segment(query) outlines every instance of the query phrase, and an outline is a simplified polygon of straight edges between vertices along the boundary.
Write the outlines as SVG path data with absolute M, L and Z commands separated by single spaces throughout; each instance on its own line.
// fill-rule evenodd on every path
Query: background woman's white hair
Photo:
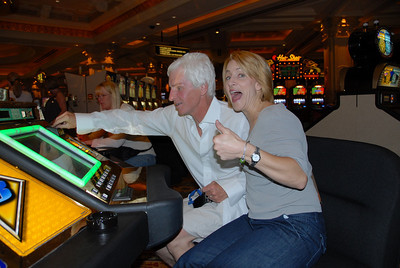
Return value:
M 195 52 L 193 53 L 188 53 L 181 57 L 176 60 L 168 67 L 167 74 L 169 76 L 171 72 L 181 67 L 184 71 L 185 78 L 192 82 L 193 86 L 198 87 L 204 84 L 208 84 L 208 96 L 215 96 L 215 90 L 216 86 L 215 81 L 215 70 L 213 65 L 209 58 L 206 54 L 202 53 Z

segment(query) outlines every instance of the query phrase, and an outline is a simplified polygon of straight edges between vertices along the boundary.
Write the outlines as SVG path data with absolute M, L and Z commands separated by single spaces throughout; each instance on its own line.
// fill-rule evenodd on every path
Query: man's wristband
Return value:
M 248 143 L 250 142 L 248 141 L 246 141 L 243 152 L 243 156 L 239 159 L 240 164 L 242 164 L 242 165 L 246 162 L 245 159 L 246 148 Z

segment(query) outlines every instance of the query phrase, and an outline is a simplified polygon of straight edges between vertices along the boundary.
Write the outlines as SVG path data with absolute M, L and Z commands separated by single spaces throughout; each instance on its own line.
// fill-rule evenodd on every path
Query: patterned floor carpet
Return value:
M 145 250 L 139 257 L 131 267 L 132 268 L 167 268 L 170 266 L 168 266 L 159 258 L 157 256 L 154 252 L 154 251 L 149 250 Z M 180 193 L 181 193 L 182 197 L 184 198 L 188 196 L 188 194 L 198 187 L 191 176 L 190 175 L 188 176 L 183 178 L 182 181 L 172 187 L 172 188 Z

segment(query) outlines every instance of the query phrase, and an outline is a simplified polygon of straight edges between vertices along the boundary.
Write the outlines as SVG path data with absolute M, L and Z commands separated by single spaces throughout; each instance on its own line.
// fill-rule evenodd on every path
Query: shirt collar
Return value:
M 214 124 L 217 119 L 219 120 L 220 116 L 220 106 L 218 100 L 217 101 L 216 97 L 213 97 L 212 101 L 208 110 L 205 116 L 201 122 L 200 121 L 200 125 L 203 124 L 207 123 L 210 124 Z M 185 117 L 190 120 L 194 122 L 196 122 L 195 121 L 191 115 L 186 115 Z
M 220 114 L 220 108 L 218 100 L 217 101 L 216 97 L 213 97 L 213 99 L 207 112 L 204 118 L 201 123 L 207 123 L 214 124 L 217 119 L 219 120 Z

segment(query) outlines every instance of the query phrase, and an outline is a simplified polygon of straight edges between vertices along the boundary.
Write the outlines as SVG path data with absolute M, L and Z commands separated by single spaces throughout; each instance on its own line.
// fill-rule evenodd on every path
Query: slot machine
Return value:
M 389 64 L 387 63 L 385 64 L 381 64 L 376 67 L 373 80 L 373 85 L 376 89 L 376 106 L 394 117 L 400 121 L 400 65 Z
M 375 93 L 376 85 L 373 85 L 372 79 L 378 75 L 373 73 L 379 73 L 379 70 L 375 70 L 378 66 L 378 65 L 391 62 L 393 51 L 392 33 L 385 27 L 380 27 L 376 24 L 374 28 L 368 28 L 368 24 L 364 24 L 363 28 L 355 30 L 349 37 L 348 48 L 350 55 L 354 61 L 355 66 L 347 69 L 344 78 L 344 90 L 348 93 Z
M 151 110 L 149 111 L 153 110 L 153 103 L 151 97 L 152 87 L 154 86 L 150 85 L 152 84 L 146 83 L 145 90 L 145 96 L 146 110 Z
M 292 97 L 291 108 L 296 110 L 301 109 L 303 109 L 307 107 L 306 99 L 307 97 L 307 89 L 302 85 L 296 85 L 292 90 Z
M 400 121 L 400 84 L 399 80 L 400 72 L 400 63 L 393 58 L 395 47 L 393 43 L 393 34 L 385 27 L 381 27 L 376 23 L 374 27 L 370 28 L 365 24 L 363 28 L 359 29 L 352 33 L 349 39 L 349 52 L 355 63 L 355 67 L 350 68 L 345 72 L 344 83 L 345 91 L 349 93 L 366 94 L 375 94 L 375 106 Z
M 323 109 L 325 106 L 325 89 L 323 85 L 317 85 L 319 84 L 315 85 L 311 88 L 310 99 L 311 97 L 311 105 L 310 103 L 311 108 L 316 109 Z
M 156 85 L 152 85 L 152 91 L 151 96 L 153 105 L 153 109 L 156 109 L 160 107 L 158 98 L 157 97 L 157 87 Z
M 387 27 L 380 27 L 376 21 L 374 28 L 369 28 L 367 23 L 364 24 L 362 28 L 354 31 L 350 36 L 348 42 L 348 48 L 350 55 L 354 61 L 356 66 L 374 66 L 378 63 L 382 61 L 386 61 L 393 57 L 393 47 L 394 49 L 392 34 Z
M 132 106 L 137 110 L 138 108 L 138 104 L 137 91 L 136 93 L 137 87 L 137 81 L 131 78 L 129 80 L 129 101 Z
M 278 86 L 274 87 L 274 102 L 275 104 L 280 103 L 285 104 L 283 105 L 287 106 L 287 89 L 283 86 L 279 85 L 281 86 Z
M 146 103 L 144 92 L 146 84 L 142 81 L 137 81 L 137 85 L 138 99 L 138 109 L 141 110 L 147 110 Z
M 115 82 L 118 87 L 120 95 L 123 102 L 128 103 L 129 101 L 129 93 L 127 85 L 127 77 L 124 76 L 120 74 L 117 74 L 116 76 L 116 80 Z
M 109 159 L 79 141 L 64 131 L 48 127 L 35 117 L 34 107 L 3 107 L 0 113 L 4 121 L 0 125 L 0 223 L 5 223 L 0 225 L 0 260 L 6 260 L 8 264 L 18 263 L 23 267 L 27 267 L 44 258 L 57 255 L 55 262 L 60 262 L 68 253 L 59 253 L 58 248 L 68 247 L 73 243 L 78 243 L 70 253 L 80 250 L 78 245 L 84 243 L 88 236 L 92 236 L 82 224 L 88 216 L 98 212 L 112 212 L 118 215 L 118 228 L 116 232 L 128 231 L 130 233 L 107 236 L 102 247 L 96 249 L 108 248 L 106 241 L 113 240 L 115 249 L 120 251 L 111 254 L 110 259 L 114 260 L 115 255 L 124 259 L 118 239 L 129 239 L 127 247 L 134 247 L 138 255 L 144 248 L 153 248 L 169 241 L 179 232 L 182 226 L 182 196 L 167 186 L 165 180 L 169 178 L 170 170 L 164 166 L 154 166 L 143 168 L 129 166 L 117 160 Z M 100 255 L 94 256 L 85 256 L 89 259 L 100 259 L 107 256 Z M 91 246 L 82 248 L 84 252 L 92 250 Z M 71 236 L 73 230 L 80 230 L 77 235 Z M 86 237 L 83 242 L 78 239 L 83 235 Z M 103 238 L 95 236 L 96 241 Z
M 277 90 L 279 85 L 286 89 L 286 93 L 285 100 L 282 98 L 277 97 L 278 101 L 282 100 L 286 102 L 286 106 L 290 109 L 298 110 L 304 108 L 306 104 L 306 96 L 301 94 L 302 90 L 306 90 L 303 86 L 299 85 L 303 79 L 303 66 L 301 56 L 296 56 L 292 54 L 289 56 L 280 55 L 277 57 L 273 57 L 275 62 L 271 70 L 274 70 L 273 75 L 275 83 Z

